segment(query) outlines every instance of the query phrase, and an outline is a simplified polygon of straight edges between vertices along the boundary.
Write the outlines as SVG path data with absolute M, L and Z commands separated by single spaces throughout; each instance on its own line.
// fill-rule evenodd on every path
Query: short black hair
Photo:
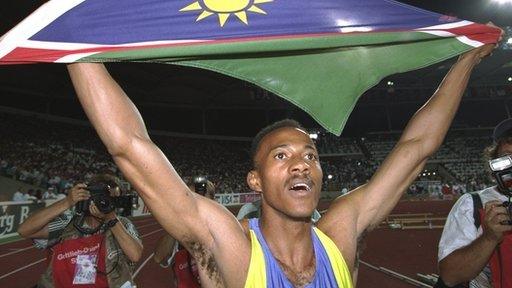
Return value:
M 250 154 L 254 169 L 256 166 L 255 157 L 258 150 L 261 142 L 264 137 L 269 134 L 276 130 L 283 128 L 296 128 L 305 131 L 307 134 L 307 130 L 297 121 L 292 119 L 283 119 L 265 127 L 259 131 L 252 141 Z

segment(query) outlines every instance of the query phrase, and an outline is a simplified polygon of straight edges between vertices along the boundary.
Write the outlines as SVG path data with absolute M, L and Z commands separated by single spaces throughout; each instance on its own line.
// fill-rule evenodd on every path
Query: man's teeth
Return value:
M 292 189 L 295 190 L 305 190 L 309 191 L 310 189 L 308 185 L 304 184 L 296 184 L 292 186 Z

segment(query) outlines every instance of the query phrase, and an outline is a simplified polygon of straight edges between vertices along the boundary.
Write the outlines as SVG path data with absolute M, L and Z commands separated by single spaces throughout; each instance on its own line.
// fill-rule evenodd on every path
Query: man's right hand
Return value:
M 87 185 L 81 183 L 72 187 L 69 192 L 66 199 L 70 207 L 74 206 L 74 205 L 80 201 L 88 200 L 90 198 L 90 194 L 88 190 L 86 190 L 87 186 Z
M 512 225 L 507 224 L 511 219 L 508 213 L 508 208 L 503 206 L 502 202 L 498 201 L 490 201 L 485 204 L 485 215 L 483 223 L 483 236 L 487 239 L 497 243 L 500 243 L 503 239 L 504 233 L 512 230 Z

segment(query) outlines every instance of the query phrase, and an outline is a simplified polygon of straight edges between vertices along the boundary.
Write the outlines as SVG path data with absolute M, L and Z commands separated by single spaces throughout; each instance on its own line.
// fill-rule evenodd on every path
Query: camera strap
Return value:
M 85 213 L 79 213 L 81 214 L 76 214 L 73 218 L 73 225 L 80 233 L 88 235 L 94 234 L 96 233 L 102 228 L 103 224 L 99 225 L 95 228 L 92 228 L 84 227 L 85 217 L 86 217 Z
M 470 193 L 473 201 L 473 212 L 474 224 L 477 230 L 481 225 L 481 223 L 480 210 L 483 209 L 483 203 L 482 203 L 480 195 L 476 192 L 472 193 Z

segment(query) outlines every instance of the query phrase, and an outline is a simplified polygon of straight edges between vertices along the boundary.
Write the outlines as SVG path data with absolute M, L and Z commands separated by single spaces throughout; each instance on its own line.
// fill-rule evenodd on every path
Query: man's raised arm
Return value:
M 178 240 L 204 244 L 208 247 L 213 244 L 212 226 L 207 222 L 214 219 L 219 223 L 223 223 L 225 231 L 231 229 L 240 228 L 235 219 L 219 206 L 212 201 L 205 199 L 190 191 L 161 151 L 150 139 L 140 114 L 132 102 L 109 74 L 103 64 L 79 63 L 68 65 L 69 72 L 79 99 L 88 117 L 114 160 L 125 176 L 135 187 L 162 227 Z
M 333 223 L 341 221 L 336 219 L 342 213 L 344 220 L 347 216 L 354 220 L 352 229 L 356 229 L 356 236 L 361 235 L 366 229 L 377 226 L 390 212 L 399 200 L 406 189 L 414 180 L 425 165 L 428 158 L 435 153 L 442 143 L 455 115 L 473 69 L 480 60 L 491 52 L 495 45 L 485 45 L 461 56 L 448 73 L 437 90 L 427 103 L 416 112 L 409 122 L 397 144 L 373 176 L 369 183 L 356 189 L 345 197 L 339 197 L 323 219 L 331 228 Z

